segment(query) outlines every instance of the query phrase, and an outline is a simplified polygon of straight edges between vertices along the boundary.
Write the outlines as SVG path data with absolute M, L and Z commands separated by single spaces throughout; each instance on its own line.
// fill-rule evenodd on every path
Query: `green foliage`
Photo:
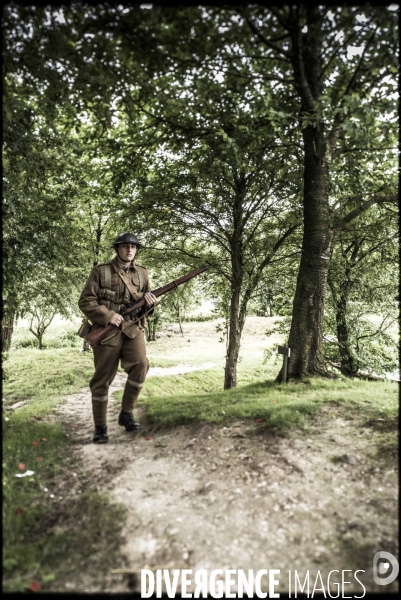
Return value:
M 350 305 L 346 316 L 348 324 L 348 352 L 350 359 L 355 365 L 355 370 L 344 373 L 348 375 L 355 375 L 360 372 L 382 375 L 392 374 L 398 370 L 399 364 L 399 350 L 396 340 L 396 333 L 393 320 L 386 323 L 385 317 L 379 324 L 376 315 L 372 318 L 363 314 L 360 306 Z M 340 366 L 342 359 L 339 349 L 338 336 L 332 335 L 335 341 L 325 340 L 325 357 L 333 364 Z M 326 326 L 328 331 L 336 329 L 329 317 L 333 315 L 328 311 L 328 315 L 326 319 Z
M 110 241 L 118 231 L 132 229 L 145 239 L 144 263 L 163 276 L 183 262 L 191 267 L 205 261 L 209 265 L 207 293 L 214 293 L 219 316 L 226 318 L 232 305 L 230 328 L 240 328 L 246 313 L 290 315 L 302 240 L 304 147 L 301 140 L 303 127 L 319 127 L 326 142 L 319 149 L 329 164 L 328 219 L 331 229 L 374 196 L 391 212 L 391 203 L 382 200 L 396 191 L 397 11 L 378 6 L 318 8 L 310 12 L 306 6 L 173 7 L 85 6 L 42 7 L 7 4 L 4 10 L 3 99 L 4 321 L 26 313 L 41 293 L 46 304 L 60 314 L 75 313 L 77 297 L 92 265 L 111 258 Z M 356 339 L 374 332 L 363 330 L 363 314 L 374 312 L 388 317 L 379 298 L 348 315 L 355 328 L 351 350 L 364 365 L 379 356 L 374 368 L 385 368 L 394 361 L 383 340 L 378 348 L 363 341 L 364 350 L 356 350 Z M 187 288 L 171 298 L 159 312 L 159 322 L 184 317 L 196 295 Z M 319 84 L 313 87 L 311 73 L 300 83 L 298 63 L 307 60 L 319 45 Z M 349 305 L 369 296 L 372 286 L 357 276 Z M 335 336 L 334 293 L 330 291 L 326 319 L 326 335 Z M 341 287 L 346 266 L 335 250 L 333 278 Z M 381 228 L 382 216 L 371 209 L 361 224 Z M 311 88 L 314 106 L 307 106 L 303 90 Z M 267 290 L 271 290 L 272 299 L 266 304 Z
M 170 292 L 160 297 L 155 310 L 153 314 L 148 317 L 147 329 L 146 333 L 148 341 L 154 341 L 158 332 L 165 323 L 177 323 L 182 334 L 182 322 L 186 320 L 187 314 L 196 308 L 205 297 L 204 287 L 204 282 L 198 277 L 189 281 Z M 160 267 L 160 256 L 154 252 L 150 252 L 148 256 L 147 266 L 150 267 L 151 284 L 153 290 L 173 281 L 184 275 L 189 271 L 188 266 L 175 260 Z
M 203 322 L 210 321 L 215 319 L 215 316 L 213 315 L 196 315 L 194 316 L 186 317 L 185 320 L 187 322 Z
M 369 216 L 361 216 L 359 221 L 351 224 L 345 230 L 340 232 L 335 242 L 328 281 L 329 293 L 326 308 L 326 356 L 333 362 L 340 364 L 342 373 L 346 375 L 355 375 L 359 370 L 379 373 L 394 372 L 398 366 L 398 304 L 395 300 L 398 292 L 398 282 L 397 259 L 398 255 L 397 230 L 392 211 L 385 207 L 378 206 L 374 208 Z
M 71 348 L 79 349 L 82 345 L 82 340 L 77 334 L 78 325 L 74 327 L 67 324 L 63 327 L 55 326 L 54 328 L 52 325 L 48 328 L 42 344 L 42 349 Z M 27 329 L 19 327 L 14 332 L 11 350 L 16 350 L 24 348 L 37 348 L 37 341 Z

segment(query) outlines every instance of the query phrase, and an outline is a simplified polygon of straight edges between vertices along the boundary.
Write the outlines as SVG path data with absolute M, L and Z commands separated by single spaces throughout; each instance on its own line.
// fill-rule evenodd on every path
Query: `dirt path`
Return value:
M 96 592 L 138 592 L 139 579 L 133 572 L 142 568 L 233 569 L 281 569 L 279 592 L 288 591 L 288 571 L 297 569 L 302 583 L 309 569 L 313 586 L 318 568 L 325 582 L 330 570 L 340 570 L 339 578 L 332 577 L 332 582 L 341 581 L 341 570 L 366 570 L 358 576 L 368 591 L 382 591 L 372 578 L 372 557 L 376 551 L 385 550 L 398 556 L 397 466 L 395 461 L 377 460 L 376 450 L 380 439 L 380 429 L 375 425 L 349 419 L 342 409 L 326 405 L 307 432 L 293 431 L 285 435 L 257 433 L 258 425 L 249 421 L 220 425 L 183 426 L 171 431 L 147 436 L 128 433 L 117 425 L 118 407 L 116 403 L 109 402 L 109 444 L 96 446 L 91 441 L 93 431 L 89 389 L 84 387 L 78 394 L 70 395 L 58 410 L 71 440 L 75 458 L 85 466 L 87 480 L 70 477 L 70 495 L 81 493 L 88 483 L 109 490 L 113 499 L 127 507 L 127 519 L 121 540 L 126 560 L 124 565 L 110 564 L 110 572 L 100 579 L 98 574 L 80 574 L 79 583 L 72 581 L 57 581 L 57 591 Z M 345 593 L 362 594 L 363 589 L 347 571 Z M 185 371 L 189 368 L 176 367 L 169 369 L 150 369 L 149 376 L 166 375 Z M 126 375 L 118 372 L 110 393 L 123 388 Z M 398 590 L 396 582 L 386 587 L 386 591 Z M 133 573 L 116 573 L 111 570 L 124 569 Z M 214 365 L 206 364 L 196 368 L 204 369 Z

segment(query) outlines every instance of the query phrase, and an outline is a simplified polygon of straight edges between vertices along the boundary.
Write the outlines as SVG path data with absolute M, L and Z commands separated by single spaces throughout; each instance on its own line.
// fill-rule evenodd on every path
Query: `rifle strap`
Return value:
M 122 330 L 117 330 L 116 332 L 112 332 L 109 336 L 102 340 L 100 343 L 102 345 L 106 344 L 109 340 L 115 337 L 122 332 L 120 331 Z

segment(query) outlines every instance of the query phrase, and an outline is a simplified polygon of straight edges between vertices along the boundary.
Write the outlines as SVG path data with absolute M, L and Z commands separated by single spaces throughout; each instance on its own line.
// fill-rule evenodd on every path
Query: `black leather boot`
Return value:
M 107 427 L 106 425 L 102 425 L 100 426 L 95 426 L 95 430 L 93 440 L 94 443 L 108 443 Z
M 129 412 L 121 411 L 119 415 L 118 424 L 125 427 L 126 431 L 136 431 L 140 429 L 140 424 L 134 420 L 132 412 Z

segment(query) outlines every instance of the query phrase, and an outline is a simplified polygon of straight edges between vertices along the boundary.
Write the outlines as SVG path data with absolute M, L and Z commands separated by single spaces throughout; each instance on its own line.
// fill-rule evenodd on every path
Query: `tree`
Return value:
M 63 129 L 69 110 L 66 100 L 68 86 L 59 69 L 50 69 L 40 54 L 46 44 L 42 37 L 43 25 L 48 19 L 45 9 L 38 7 L 23 7 L 9 4 L 4 10 L 3 99 L 3 304 L 2 341 L 5 348 L 9 347 L 14 319 L 20 308 L 23 293 L 37 267 L 46 267 L 51 271 L 61 265 L 71 268 L 71 250 L 74 246 L 70 180 L 67 173 L 70 150 Z M 60 48 L 63 44 L 52 35 L 50 48 Z M 62 101 L 66 112 L 62 116 L 57 112 Z
M 254 62 L 262 73 L 266 61 L 276 57 L 280 59 L 284 76 L 291 77 L 299 103 L 299 122 L 301 126 L 304 152 L 303 195 L 304 233 L 301 258 L 293 307 L 292 323 L 289 339 L 291 358 L 289 362 L 289 377 L 301 377 L 313 374 L 327 375 L 322 349 L 325 294 L 333 236 L 378 201 L 395 201 L 394 190 L 391 184 L 385 185 L 365 196 L 355 197 L 353 204 L 332 209 L 330 187 L 330 175 L 340 140 L 348 139 L 349 148 L 360 149 L 359 145 L 353 143 L 352 132 L 359 127 L 365 131 L 364 145 L 380 151 L 384 137 L 377 141 L 369 135 L 369 126 L 373 115 L 395 110 L 393 94 L 395 90 L 396 15 L 381 7 L 334 7 L 329 9 L 318 6 L 298 5 L 264 9 L 252 7 L 237 9 L 252 34 Z M 351 56 L 347 56 L 350 46 L 355 49 Z
M 6 255 L 7 306 L 18 304 L 19 277 L 27 263 L 32 271 L 43 263 L 50 269 L 60 260 L 82 278 L 82 267 L 106 257 L 107 239 L 115 227 L 134 227 L 168 256 L 185 256 L 191 261 L 207 260 L 230 293 L 230 325 L 225 387 L 235 387 L 241 328 L 251 296 L 265 284 L 268 267 L 287 256 L 299 257 L 296 228 L 303 216 L 303 240 L 289 343 L 291 347 L 290 377 L 327 373 L 322 348 L 325 297 L 332 250 L 336 237 L 375 204 L 388 207 L 395 199 L 393 138 L 395 120 L 396 14 L 380 7 L 261 6 L 172 8 L 76 5 L 42 9 L 12 5 L 6 8 L 6 46 L 4 66 L 6 131 L 4 151 L 7 230 Z M 370 171 L 382 162 L 389 166 L 380 170 L 381 182 Z M 343 169 L 352 177 L 347 181 L 340 175 Z M 89 238 L 91 252 L 85 250 Z
M 183 285 L 163 296 L 158 303 L 153 315 L 149 316 L 147 326 L 147 337 L 148 341 L 155 341 L 157 331 L 162 326 L 163 322 L 178 322 L 181 334 L 183 337 L 182 321 L 186 318 L 186 313 L 196 307 L 205 296 L 205 283 L 198 277 L 187 282 Z M 171 258 L 168 262 L 164 262 L 160 253 L 151 249 L 148 253 L 146 263 L 150 269 L 152 288 L 155 289 L 179 278 L 188 271 L 187 265 L 179 261 L 179 257 Z
M 119 224 L 118 203 L 109 157 L 102 148 L 111 144 L 105 140 L 100 113 L 96 121 L 90 112 L 91 88 L 82 90 L 87 84 L 83 71 L 93 77 L 99 62 L 87 60 L 92 50 L 85 45 L 85 36 L 80 40 L 80 30 L 73 27 L 87 13 L 77 5 L 73 10 L 74 17 L 69 24 L 60 17 L 60 11 L 50 8 L 9 4 L 4 9 L 3 92 L 3 293 L 2 349 L 10 348 L 15 314 L 20 314 L 26 305 L 26 289 L 32 290 L 32 281 L 42 278 L 43 269 L 59 275 L 59 285 L 65 289 L 65 280 L 73 280 L 78 287 L 83 282 L 91 265 L 110 253 L 109 246 Z M 99 81 L 104 100 L 107 86 L 103 79 Z M 84 52 L 75 51 L 80 42 Z M 52 296 L 48 296 L 47 303 L 52 304 Z M 73 85 L 76 79 L 81 86 Z
M 48 307 L 45 299 L 42 298 L 35 302 L 37 302 L 35 306 L 31 307 L 28 314 L 30 315 L 30 322 L 29 331 L 37 338 L 38 342 L 38 348 L 41 349 L 43 348 L 42 342 L 44 333 L 51 323 L 56 313 L 55 311 Z
M 235 80 L 235 94 L 221 96 L 222 81 L 217 86 L 203 74 L 201 85 L 194 81 L 194 89 L 186 88 L 186 115 L 181 117 L 176 140 L 167 143 L 148 169 L 146 178 L 139 178 L 142 202 L 135 209 L 135 220 L 139 211 L 144 214 L 153 239 L 163 239 L 163 245 L 189 260 L 207 262 L 214 272 L 225 279 L 230 290 L 229 340 L 226 362 L 224 389 L 236 387 L 236 369 L 239 355 L 240 341 L 248 304 L 267 266 L 285 255 L 284 244 L 297 226 L 297 177 L 287 169 L 286 165 L 292 150 L 296 152 L 289 139 L 287 144 L 279 144 L 263 101 L 257 97 L 246 98 L 239 82 Z M 173 111 L 180 111 L 179 92 L 173 99 Z M 230 91 L 231 83 L 228 76 L 225 84 Z M 168 110 L 163 102 L 162 112 L 165 116 Z M 185 240 L 198 239 L 195 245 Z M 245 105 L 252 106 L 253 111 L 247 111 Z
M 63 266 L 58 268 L 49 269 L 47 265 L 37 265 L 35 269 L 25 281 L 24 285 L 20 292 L 18 308 L 15 315 L 19 318 L 28 318 L 30 322 L 29 331 L 37 338 L 39 350 L 43 348 L 43 335 L 52 322 L 57 313 L 67 319 L 78 315 L 77 299 L 79 295 L 79 280 L 71 276 L 72 272 Z
M 392 213 L 375 206 L 371 214 L 367 214 L 359 220 L 353 222 L 339 234 L 335 241 L 328 279 L 329 291 L 326 315 L 326 340 L 328 335 L 332 338 L 326 346 L 327 357 L 333 362 L 339 365 L 342 375 L 354 377 L 361 370 L 374 371 L 378 373 L 395 371 L 397 364 L 397 347 L 392 330 L 396 325 L 398 312 L 395 300 L 397 292 L 397 233 Z
M 221 66 L 218 34 L 213 22 L 199 23 L 195 41 L 192 35 L 193 19 L 201 17 L 205 11 L 199 7 L 187 11 L 180 9 L 166 14 L 162 24 L 158 24 L 158 13 L 132 9 L 125 15 L 121 8 L 68 7 L 62 10 L 64 22 L 51 10 L 49 23 L 34 11 L 22 14 L 34 32 L 26 47 L 39 47 L 45 58 L 34 65 L 33 71 L 46 81 L 57 76 L 60 64 L 69 81 L 69 93 L 78 124 L 68 126 L 70 149 L 77 141 L 81 152 L 85 138 L 88 144 L 78 166 L 85 163 L 92 131 L 101 150 L 91 181 L 99 181 L 103 163 L 114 170 L 112 179 L 105 170 L 102 179 L 117 190 L 122 223 L 134 213 L 136 227 L 141 206 L 138 201 L 139 181 L 144 181 L 148 191 L 144 168 L 153 162 L 150 155 L 161 150 L 177 152 L 177 161 L 171 163 L 171 171 L 181 170 L 180 208 L 174 207 L 177 220 L 164 219 L 164 223 L 180 225 L 173 237 L 193 231 L 204 240 L 212 230 L 224 264 L 220 266 L 221 275 L 230 281 L 231 293 L 230 341 L 227 359 L 225 388 L 236 386 L 236 365 L 247 303 L 264 269 L 296 226 L 287 201 L 276 197 L 279 176 L 288 178 L 286 193 L 296 196 L 296 178 L 287 172 L 286 163 L 291 153 L 292 143 L 279 145 L 275 127 L 275 109 L 257 92 L 247 92 L 248 81 L 253 75 L 238 57 L 232 56 Z M 99 256 L 100 242 L 108 217 L 98 200 L 91 197 L 87 204 L 91 217 L 83 219 L 95 235 L 95 263 Z M 208 225 L 186 230 L 191 211 L 185 213 L 182 203 L 188 200 L 187 187 L 182 176 L 187 159 L 190 163 L 195 202 L 194 212 L 199 226 L 207 211 Z M 56 59 L 46 55 L 58 29 L 62 40 L 62 53 L 56 47 Z M 188 106 L 185 91 L 189 78 L 192 83 L 190 93 L 194 104 L 185 121 L 183 117 Z M 283 90 L 271 91 L 272 104 L 288 99 Z M 202 32 L 213 30 L 213 40 L 204 51 Z M 132 38 L 129 30 L 135 30 L 135 39 L 143 39 L 149 51 L 147 55 Z M 220 188 L 218 198 L 208 183 L 208 170 L 213 174 L 216 189 Z M 217 68 L 221 73 L 226 91 L 221 98 L 221 82 L 216 81 L 214 72 Z M 266 155 L 272 163 L 266 173 L 260 165 Z M 169 53 L 176 43 L 178 33 L 180 40 L 178 51 L 170 58 Z M 149 227 L 149 216 L 142 211 L 142 224 Z M 72 178 L 76 184 L 85 171 L 79 170 Z M 134 153 L 135 172 L 127 168 Z M 270 214 L 273 222 L 263 226 L 264 219 Z M 216 209 L 222 212 L 222 220 L 213 214 Z M 216 102 L 216 108 L 210 110 L 210 98 Z M 138 58 L 143 61 L 144 69 L 138 68 Z M 229 64 L 236 64 L 234 72 L 230 71 Z M 178 20 L 178 26 L 171 18 L 172 13 Z M 82 199 L 77 214 L 82 214 Z M 198 114 L 205 115 L 199 124 Z M 267 138 L 258 142 L 261 133 Z M 200 167 L 200 178 L 194 176 Z M 190 76 L 191 66 L 197 71 Z M 112 157 L 119 150 L 118 160 Z M 50 75 L 46 69 L 50 60 Z M 228 264 L 224 252 L 229 252 Z

